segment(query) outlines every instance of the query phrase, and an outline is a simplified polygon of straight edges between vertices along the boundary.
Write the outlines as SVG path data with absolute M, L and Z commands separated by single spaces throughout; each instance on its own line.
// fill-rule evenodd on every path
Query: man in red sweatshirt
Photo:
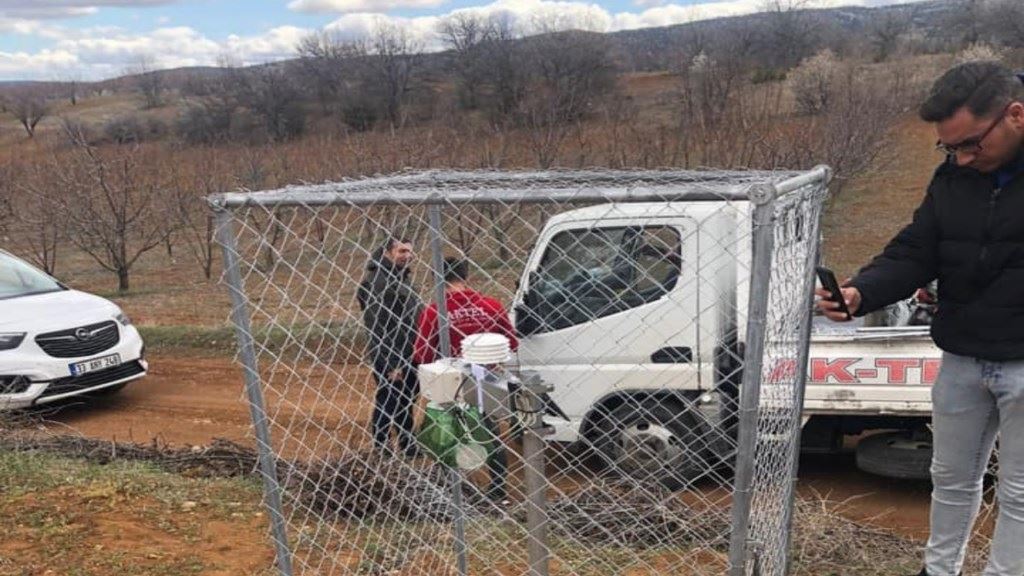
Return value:
M 508 338 L 513 352 L 517 349 L 518 343 L 508 315 L 500 302 L 473 290 L 468 285 L 468 262 L 460 259 L 448 258 L 444 262 L 445 300 L 449 324 L 449 331 L 452 357 L 460 357 L 462 340 L 467 336 L 486 332 L 502 334 Z M 438 312 L 436 302 L 424 309 L 419 318 L 417 335 L 414 347 L 414 359 L 417 364 L 423 364 L 435 361 L 439 357 Z
M 445 301 L 449 324 L 449 332 L 452 358 L 461 356 L 461 343 L 466 336 L 482 333 L 499 333 L 509 338 L 511 350 L 516 351 L 518 344 L 514 329 L 504 308 L 498 301 L 472 290 L 468 285 L 468 264 L 465 260 L 449 258 L 444 261 Z M 485 496 L 496 502 L 506 502 L 507 456 L 505 446 L 500 437 L 500 421 L 492 414 L 484 414 L 483 423 L 497 441 L 497 448 L 488 456 L 487 465 L 490 477 L 490 483 Z M 418 364 L 434 362 L 439 357 L 438 312 L 436 302 L 431 304 L 420 314 L 414 350 L 414 361 Z

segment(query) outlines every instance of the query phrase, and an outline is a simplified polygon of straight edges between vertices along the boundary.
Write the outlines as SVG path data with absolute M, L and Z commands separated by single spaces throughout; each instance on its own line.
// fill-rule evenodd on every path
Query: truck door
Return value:
M 581 417 L 601 398 L 616 390 L 681 388 L 699 389 L 697 345 L 696 259 L 696 237 L 691 241 L 693 227 L 676 219 L 670 222 L 639 225 L 615 224 L 614 220 L 588 225 L 568 223 L 553 228 L 541 238 L 527 268 L 526 280 L 517 296 L 516 323 L 522 337 L 517 358 L 522 368 L 537 370 L 555 389 L 552 398 L 573 420 Z

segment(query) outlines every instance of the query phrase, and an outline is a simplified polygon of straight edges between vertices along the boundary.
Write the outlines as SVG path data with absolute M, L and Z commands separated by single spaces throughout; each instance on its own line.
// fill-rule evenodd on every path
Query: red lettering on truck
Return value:
M 812 382 L 819 382 L 828 383 L 830 378 L 836 383 L 855 383 L 857 380 L 853 374 L 849 370 L 851 366 L 861 360 L 857 358 L 840 358 L 832 360 L 824 358 L 814 358 L 811 362 L 810 378 Z
M 917 368 L 921 366 L 921 358 L 879 358 L 874 362 L 878 368 L 883 368 L 887 370 L 888 376 L 887 382 L 893 384 L 907 384 L 907 372 L 908 368 Z
M 909 384 L 911 369 L 920 369 L 920 384 L 931 385 L 935 383 L 941 366 L 941 358 L 901 357 L 873 358 L 873 368 L 859 365 L 870 361 L 865 358 L 840 358 L 836 359 L 820 358 L 811 358 L 809 363 L 810 381 L 816 383 L 854 384 L 867 380 L 874 380 L 881 375 L 884 384 Z

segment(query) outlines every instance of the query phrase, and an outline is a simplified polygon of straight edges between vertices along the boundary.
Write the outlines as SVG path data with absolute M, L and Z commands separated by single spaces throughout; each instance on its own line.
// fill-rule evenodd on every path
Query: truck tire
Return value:
M 891 478 L 921 480 L 929 480 L 932 455 L 931 437 L 909 431 L 876 433 L 860 440 L 856 447 L 856 462 L 859 469 L 869 473 Z
M 695 479 L 711 470 L 708 457 L 707 435 L 699 419 L 680 401 L 665 402 L 652 398 L 642 400 L 628 399 L 605 416 L 593 431 L 591 442 L 595 448 L 598 464 L 604 472 L 645 482 L 657 482 L 671 490 L 684 489 Z

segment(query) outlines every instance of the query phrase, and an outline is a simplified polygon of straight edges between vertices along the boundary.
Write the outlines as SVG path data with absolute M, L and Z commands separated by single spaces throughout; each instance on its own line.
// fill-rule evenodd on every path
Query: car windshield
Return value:
M 41 271 L 16 258 L 0 251 L 0 299 L 6 299 L 56 291 L 64 289 L 59 283 Z

